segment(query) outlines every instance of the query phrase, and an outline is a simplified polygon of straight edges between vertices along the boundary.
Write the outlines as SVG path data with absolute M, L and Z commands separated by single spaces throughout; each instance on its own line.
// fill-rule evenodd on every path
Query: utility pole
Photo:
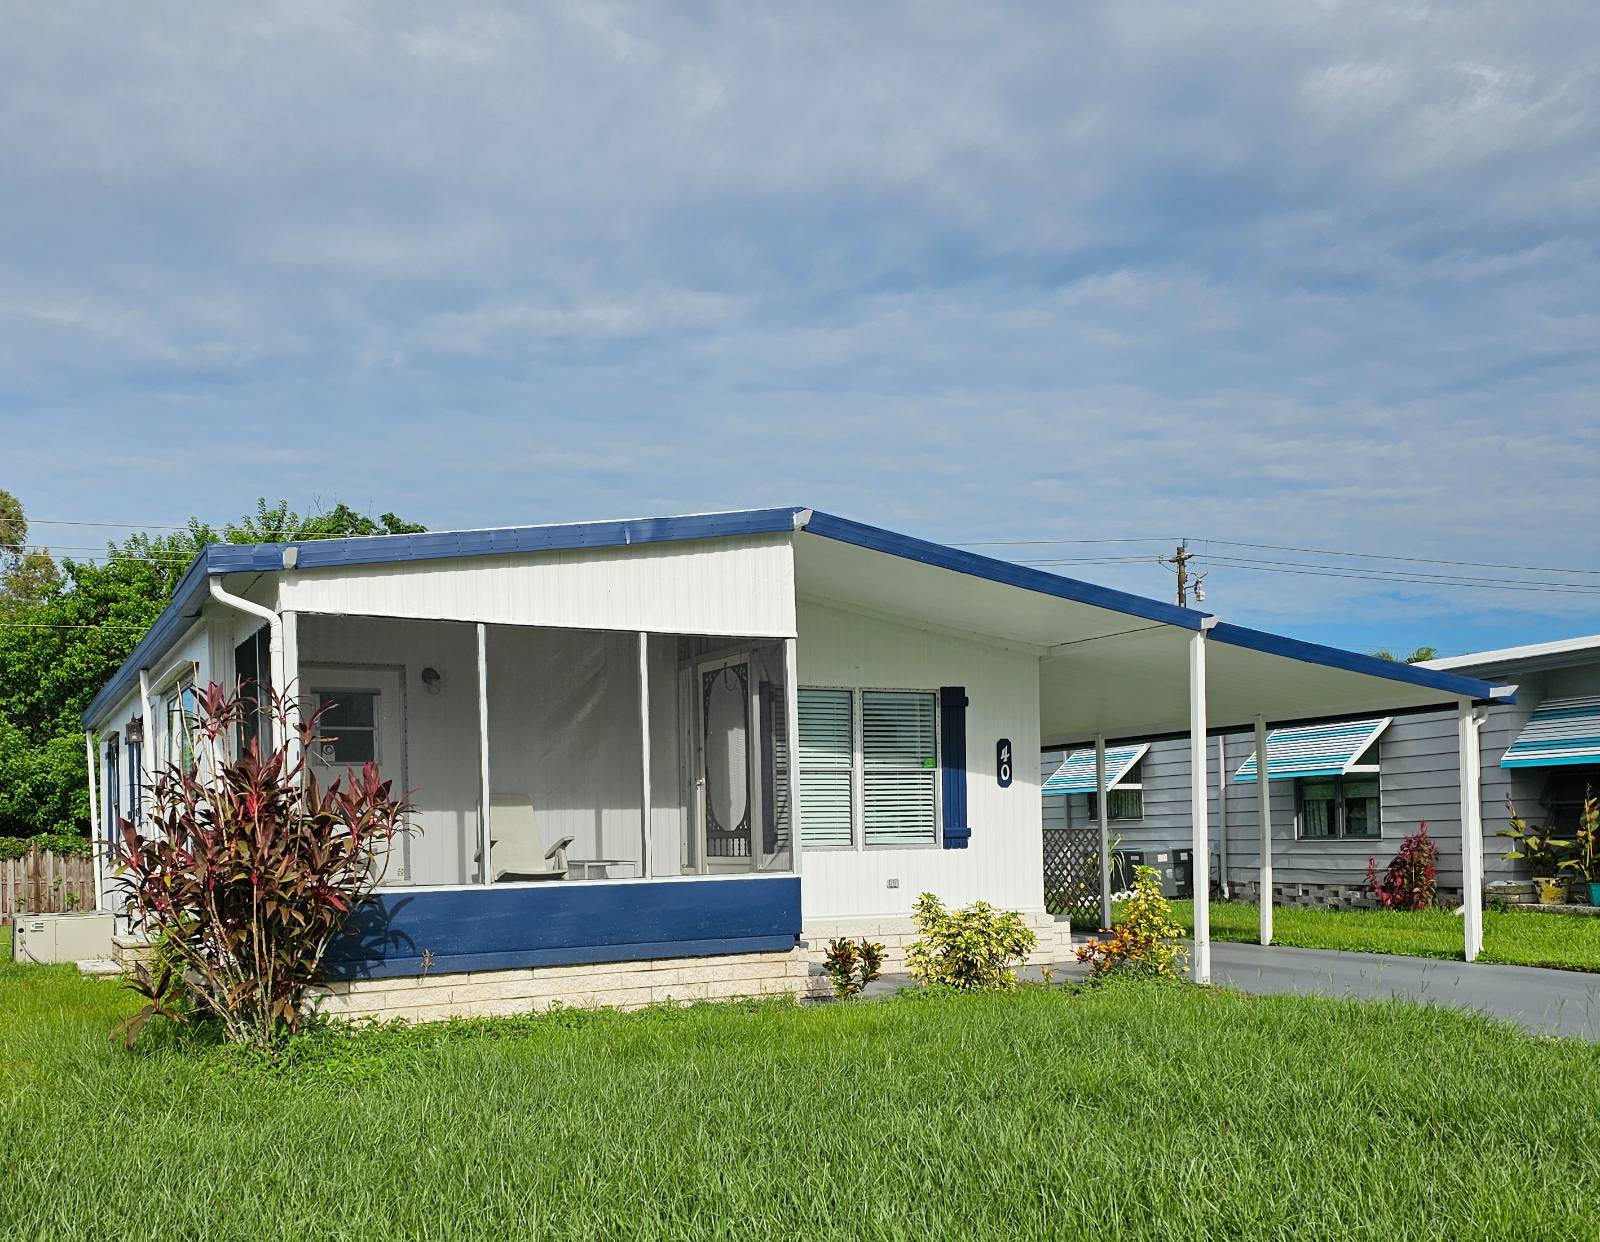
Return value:
M 1180 607 L 1188 607 L 1191 581 L 1189 563 L 1196 555 L 1187 549 L 1187 538 L 1181 540 L 1170 558 L 1163 555 L 1158 558 L 1159 562 L 1175 570 L 1177 583 L 1177 602 Z M 1193 591 L 1195 602 L 1200 604 L 1205 598 L 1203 583 L 1206 574 L 1201 573 L 1193 577 Z

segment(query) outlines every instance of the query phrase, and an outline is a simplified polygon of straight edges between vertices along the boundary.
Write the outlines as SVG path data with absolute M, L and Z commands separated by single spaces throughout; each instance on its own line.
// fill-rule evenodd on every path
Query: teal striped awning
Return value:
M 1095 792 L 1095 752 L 1092 747 L 1071 752 L 1059 768 L 1044 783 L 1042 790 L 1043 795 L 1084 794 Z M 1116 788 L 1129 774 L 1150 748 L 1148 743 L 1106 747 L 1106 774 L 1108 790 Z
M 1286 728 L 1269 732 L 1267 740 L 1267 771 L 1269 780 L 1343 775 L 1352 770 L 1389 724 L 1391 717 Z M 1257 779 L 1257 757 L 1253 752 L 1235 774 L 1234 781 L 1253 784 Z
M 1531 717 L 1501 760 L 1501 767 L 1516 768 L 1600 763 L 1600 696 L 1547 700 L 1535 709 Z

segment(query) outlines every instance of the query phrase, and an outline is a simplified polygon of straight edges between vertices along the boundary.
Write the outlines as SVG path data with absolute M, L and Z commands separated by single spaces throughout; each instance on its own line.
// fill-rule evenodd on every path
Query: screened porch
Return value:
M 309 760 L 324 780 L 371 759 L 397 786 L 413 791 L 413 831 L 395 842 L 385 863 L 384 889 L 569 884 L 679 877 L 784 874 L 792 871 L 785 641 L 307 614 L 299 617 L 294 652 L 300 710 L 322 712 Z M 247 674 L 255 657 L 241 646 L 237 663 Z

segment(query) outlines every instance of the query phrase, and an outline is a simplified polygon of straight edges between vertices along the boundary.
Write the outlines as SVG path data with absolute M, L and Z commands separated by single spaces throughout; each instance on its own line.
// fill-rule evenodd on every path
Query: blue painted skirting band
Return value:
M 581 885 L 552 882 L 521 887 L 486 887 L 414 892 L 386 891 L 358 911 L 326 958 L 326 974 L 337 980 L 421 975 L 426 953 L 429 974 L 779 951 L 794 948 L 800 933 L 800 878 L 791 875 L 761 878 Z

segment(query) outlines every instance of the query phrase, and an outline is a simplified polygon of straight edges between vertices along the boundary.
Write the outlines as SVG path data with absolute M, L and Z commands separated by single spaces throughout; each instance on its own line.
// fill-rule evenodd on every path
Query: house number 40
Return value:
M 1013 764 L 1012 745 L 1010 739 L 1003 738 L 998 740 L 996 748 L 996 764 L 997 782 L 1000 788 L 1007 788 L 1012 784 L 1013 776 Z

